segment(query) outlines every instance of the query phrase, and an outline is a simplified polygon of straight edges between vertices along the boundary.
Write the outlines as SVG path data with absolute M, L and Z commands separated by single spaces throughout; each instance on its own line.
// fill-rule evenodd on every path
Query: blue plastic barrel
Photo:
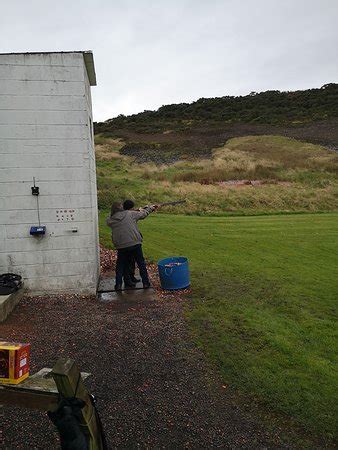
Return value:
M 190 284 L 189 270 L 188 259 L 185 257 L 170 257 L 163 259 L 158 262 L 158 268 L 161 286 L 165 290 L 177 290 L 187 288 Z

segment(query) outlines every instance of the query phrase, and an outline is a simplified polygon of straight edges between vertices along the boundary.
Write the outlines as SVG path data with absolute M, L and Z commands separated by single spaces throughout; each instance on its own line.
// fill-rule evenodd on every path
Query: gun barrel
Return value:
M 178 201 L 166 202 L 158 204 L 158 206 L 171 206 L 179 204 L 182 204 L 186 202 L 185 200 L 182 200 Z

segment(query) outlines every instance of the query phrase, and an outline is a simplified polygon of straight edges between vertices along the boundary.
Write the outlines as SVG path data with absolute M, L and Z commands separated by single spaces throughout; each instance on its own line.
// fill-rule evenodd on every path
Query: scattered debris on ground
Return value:
M 110 271 L 115 269 L 116 261 L 116 252 L 115 252 L 100 245 L 100 263 L 101 273 L 104 272 Z

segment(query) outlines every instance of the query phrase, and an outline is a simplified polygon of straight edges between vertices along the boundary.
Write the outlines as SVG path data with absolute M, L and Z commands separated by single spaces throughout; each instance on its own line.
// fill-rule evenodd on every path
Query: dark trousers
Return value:
M 130 258 L 127 265 L 124 270 L 124 274 L 123 277 L 125 284 L 130 284 L 135 277 L 135 268 L 136 262 L 134 257 L 130 257 Z
M 122 285 L 122 278 L 125 271 L 129 264 L 130 259 L 134 258 L 138 266 L 141 278 L 143 283 L 149 283 L 149 279 L 146 266 L 145 260 L 143 255 L 142 246 L 143 245 L 139 244 L 134 246 L 121 249 L 118 249 L 117 253 L 116 274 L 116 285 Z

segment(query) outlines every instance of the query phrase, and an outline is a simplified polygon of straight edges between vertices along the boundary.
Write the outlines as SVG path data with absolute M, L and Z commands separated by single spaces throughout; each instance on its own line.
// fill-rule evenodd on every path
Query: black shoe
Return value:
M 146 289 L 150 288 L 151 286 L 152 285 L 148 282 L 143 282 L 143 288 Z
M 141 281 L 141 279 L 133 277 L 131 277 L 131 279 L 132 283 L 136 283 L 135 284 Z
M 122 285 L 120 284 L 116 284 L 114 288 L 115 288 L 115 291 L 122 291 Z
M 136 287 L 136 283 L 130 282 L 126 283 L 125 284 L 125 288 L 130 289 L 134 289 Z

